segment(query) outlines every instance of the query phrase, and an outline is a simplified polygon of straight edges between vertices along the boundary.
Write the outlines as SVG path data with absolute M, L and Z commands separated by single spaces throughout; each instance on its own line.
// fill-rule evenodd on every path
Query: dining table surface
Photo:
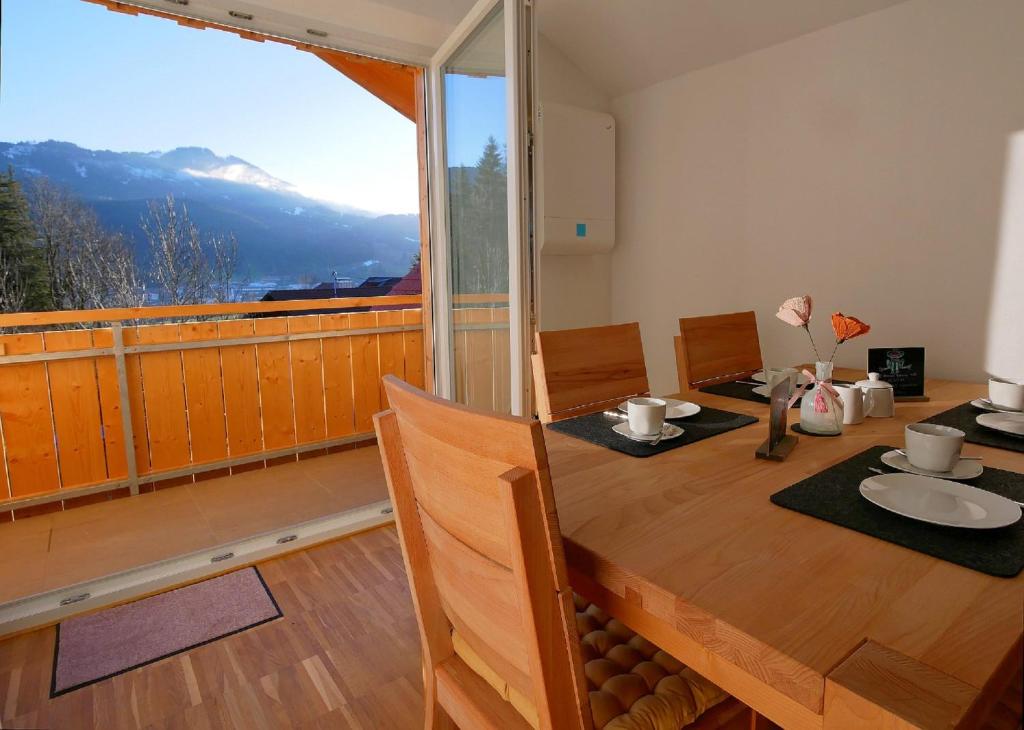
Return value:
M 676 396 L 699 404 L 759 417 L 758 423 L 648 458 L 635 458 L 547 429 L 544 433 L 572 587 L 773 722 L 788 728 L 891 727 L 967 727 L 976 725 L 1021 669 L 1024 626 L 1024 573 L 1012 578 L 994 577 L 772 504 L 771 495 L 875 445 L 904 446 L 903 427 L 986 394 L 986 385 L 933 379 L 926 380 L 927 402 L 897 402 L 895 418 L 868 418 L 834 438 L 801 436 L 794 450 L 781 463 L 755 458 L 755 449 L 767 438 L 768 405 L 694 391 Z M 967 444 L 963 454 L 984 456 L 984 465 L 1024 473 L 1024 453 Z M 860 372 L 836 369 L 835 378 L 858 380 Z M 800 416 L 791 410 L 790 424 Z

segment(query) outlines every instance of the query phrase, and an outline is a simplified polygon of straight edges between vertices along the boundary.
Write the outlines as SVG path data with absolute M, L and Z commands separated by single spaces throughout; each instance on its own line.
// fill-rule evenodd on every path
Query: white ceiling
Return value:
M 475 0 L 189 0 L 185 6 L 174 0 L 125 0 L 135 5 L 317 44 L 415 64 L 425 64 L 473 4 Z M 252 15 L 252 20 L 230 16 L 229 10 Z M 309 29 L 326 33 L 326 37 L 307 33 Z
M 535 0 L 538 30 L 612 97 L 697 69 L 708 66 L 904 1 L 900 0 Z M 168 0 L 127 0 L 142 5 L 376 56 L 425 65 L 475 0 L 190 0 L 184 7 Z M 252 21 L 229 17 L 229 9 L 252 14 Z M 309 29 L 326 32 L 327 37 L 310 36 Z
M 786 41 L 809 32 L 897 4 L 904 0 L 537 0 L 538 29 L 568 57 L 612 97 Z

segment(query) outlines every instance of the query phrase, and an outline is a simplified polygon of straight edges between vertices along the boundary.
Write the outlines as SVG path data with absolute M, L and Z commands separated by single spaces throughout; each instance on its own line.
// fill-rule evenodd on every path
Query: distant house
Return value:
M 374 276 L 366 279 L 355 287 L 340 287 L 334 282 L 323 282 L 312 288 L 271 290 L 260 299 L 267 302 L 305 300 L 317 300 L 335 298 L 363 298 L 384 296 L 395 293 L 393 289 L 407 277 L 388 277 Z M 342 309 L 314 309 L 295 311 L 262 313 L 262 317 L 280 316 L 285 314 L 296 315 L 353 312 L 363 312 L 384 307 L 359 306 Z M 415 268 L 418 272 L 418 263 Z
M 422 284 L 420 266 L 418 260 L 405 275 L 396 283 L 393 286 L 389 292 L 389 296 L 418 296 L 422 294 Z M 409 305 L 385 305 L 372 308 L 381 312 L 381 310 L 400 309 L 407 307 Z

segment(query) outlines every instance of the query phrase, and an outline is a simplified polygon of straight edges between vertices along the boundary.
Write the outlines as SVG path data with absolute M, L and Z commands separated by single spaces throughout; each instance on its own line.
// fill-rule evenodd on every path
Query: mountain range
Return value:
M 273 277 L 289 282 L 309 277 L 322 281 L 330 280 L 332 271 L 358 279 L 370 275 L 403 275 L 409 268 L 411 259 L 419 249 L 419 220 L 417 215 L 379 215 L 302 196 L 293 185 L 236 156 L 222 157 L 203 147 L 183 147 L 163 152 L 119 152 L 85 149 L 69 142 L 51 141 L 33 143 L 0 143 L 0 166 L 11 166 L 22 182 L 39 175 L 64 188 L 92 207 L 105 227 L 123 232 L 135 245 L 138 253 L 145 257 L 145 244 L 139 224 L 150 202 L 171 196 L 188 206 L 191 217 L 204 233 L 233 233 L 239 241 L 240 269 L 251 279 Z

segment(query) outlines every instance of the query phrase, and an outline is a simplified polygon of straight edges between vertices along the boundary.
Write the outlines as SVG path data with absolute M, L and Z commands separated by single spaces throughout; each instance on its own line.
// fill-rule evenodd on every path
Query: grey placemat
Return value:
M 675 439 L 665 440 L 655 445 L 634 441 L 613 431 L 612 427 L 622 422 L 626 419 L 607 416 L 599 412 L 557 422 L 548 425 L 549 429 L 635 457 L 643 458 L 675 449 L 755 423 L 759 419 L 749 416 L 703 406 L 697 415 L 683 419 L 675 419 L 669 422 L 684 428 L 684 434 Z
M 922 421 L 926 423 L 930 423 L 954 427 L 965 432 L 967 442 L 1024 453 L 1024 438 L 1017 437 L 982 427 L 976 423 L 976 417 L 986 411 L 976 408 L 969 403 L 965 403 Z
M 977 530 L 933 525 L 902 517 L 872 504 L 859 494 L 859 485 L 864 479 L 873 475 L 868 466 L 890 470 L 881 465 L 880 456 L 894 447 L 879 446 L 868 449 L 844 461 L 772 495 L 770 500 L 775 504 L 987 574 L 1000 577 L 1015 577 L 1024 567 L 1024 520 L 1008 527 L 991 530 Z M 998 469 L 986 467 L 983 474 L 966 483 L 1018 501 L 1024 501 L 1024 475 Z
M 703 387 L 698 390 L 702 392 L 754 402 L 761 403 L 766 405 L 770 402 L 768 396 L 762 396 L 753 392 L 753 388 L 762 384 L 753 385 L 744 381 L 732 381 Z M 802 398 L 798 398 L 791 408 L 800 408 Z M 845 381 L 835 380 L 832 384 L 841 385 L 850 384 Z

